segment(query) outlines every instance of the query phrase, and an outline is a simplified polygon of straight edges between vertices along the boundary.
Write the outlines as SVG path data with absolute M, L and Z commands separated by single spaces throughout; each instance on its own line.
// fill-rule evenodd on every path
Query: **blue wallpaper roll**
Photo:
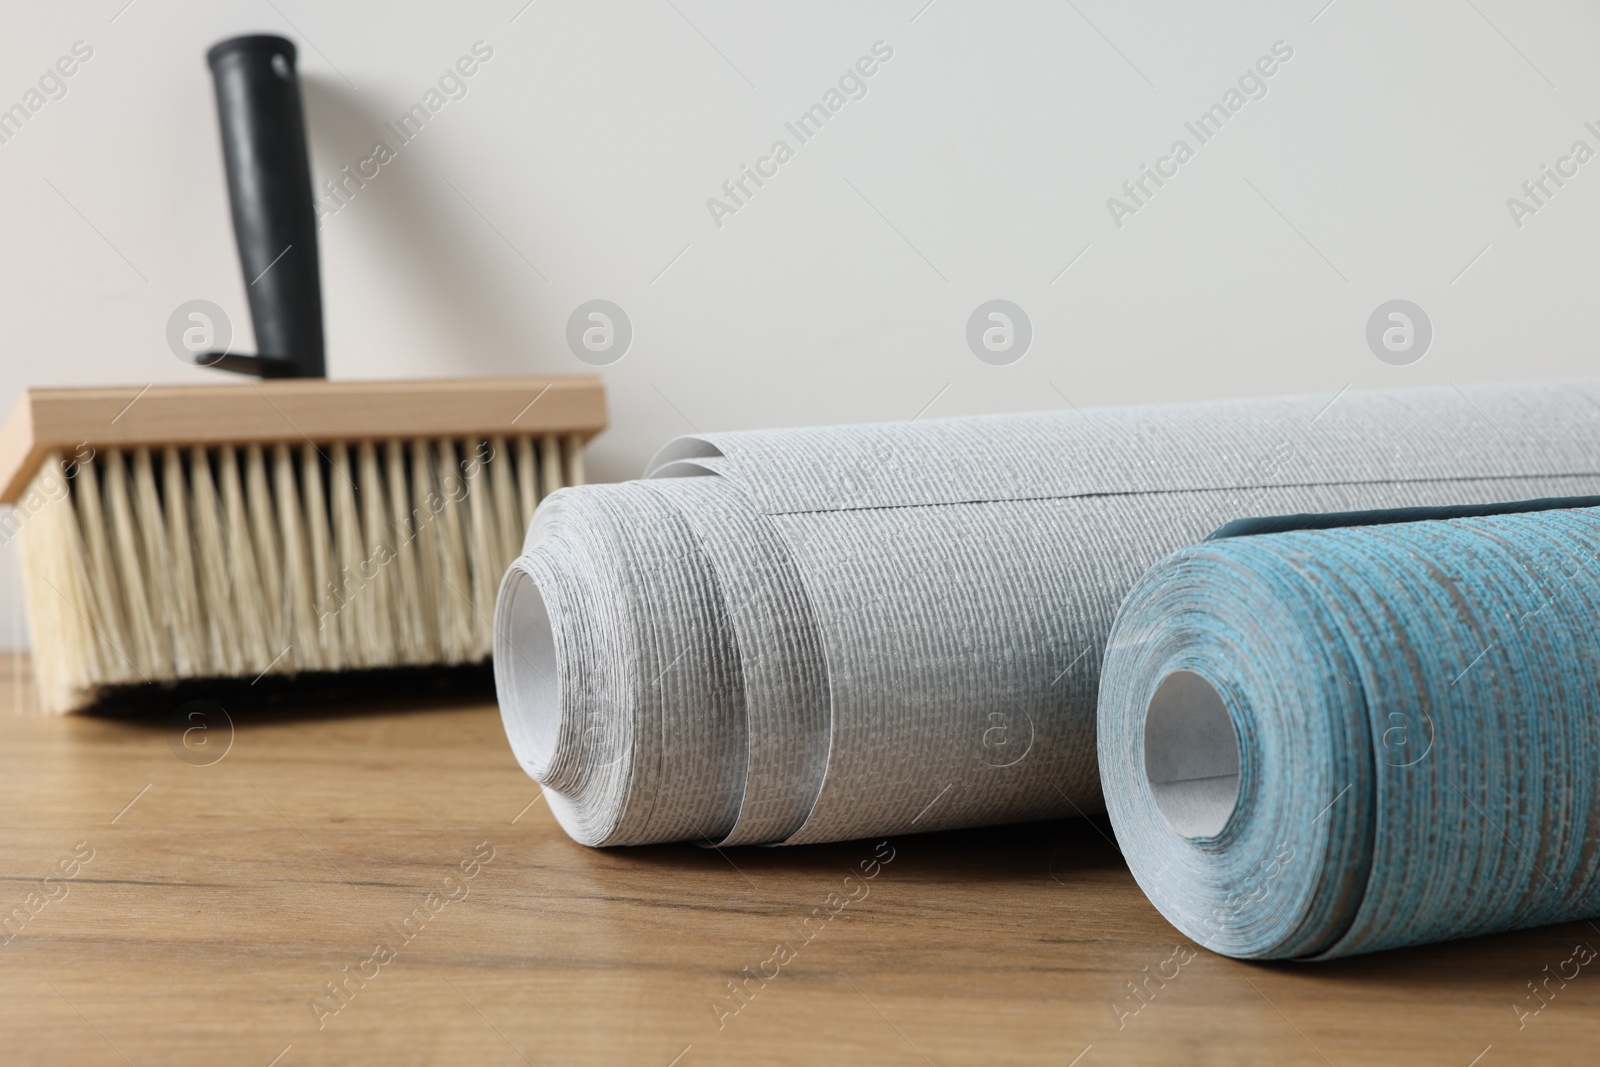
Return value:
M 1236 536 L 1183 549 L 1153 566 L 1131 590 L 1112 626 L 1098 704 L 1099 756 L 1107 805 L 1121 847 L 1140 886 L 1174 926 L 1218 953 L 1247 958 L 1332 957 L 1594 916 L 1600 907 L 1600 508 Z

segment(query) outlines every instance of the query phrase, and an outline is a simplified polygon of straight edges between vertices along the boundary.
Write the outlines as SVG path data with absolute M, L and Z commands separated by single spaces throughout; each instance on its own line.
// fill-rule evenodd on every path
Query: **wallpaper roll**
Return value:
M 1218 952 L 1243 958 L 1331 957 L 1594 916 L 1600 907 L 1600 509 L 1580 509 L 1232 537 L 1186 548 L 1158 563 L 1138 582 L 1116 618 L 1104 666 L 1099 714 L 1101 766 L 1110 816 L 1131 871 L 1158 909 L 1184 933 Z
M 695 839 L 715 843 L 805 843 L 1103 811 L 1094 738 L 1101 657 L 1116 607 L 1147 566 L 1236 517 L 1600 494 L 1600 385 L 1587 381 L 1021 414 L 872 425 L 694 435 L 669 443 L 641 481 L 561 490 L 542 503 L 497 601 L 495 671 L 507 736 L 521 764 L 544 785 L 554 813 L 574 839 L 597 846 Z

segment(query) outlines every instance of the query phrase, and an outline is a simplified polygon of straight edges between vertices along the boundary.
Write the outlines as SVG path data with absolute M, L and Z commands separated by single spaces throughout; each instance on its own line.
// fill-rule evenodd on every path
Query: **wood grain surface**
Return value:
M 508 751 L 493 704 L 326 707 L 192 719 L 49 717 L 32 712 L 25 658 L 0 662 L 4 722 L 0 977 L 0 1061 L 22 1064 L 639 1064 L 782 1063 L 961 1064 L 1558 1064 L 1595 1062 L 1600 1022 L 1600 961 L 1574 963 L 1575 946 L 1600 946 L 1600 928 L 1578 923 L 1324 964 L 1268 965 L 1233 962 L 1189 944 L 1141 896 L 1100 821 L 1081 820 L 790 849 L 661 847 L 595 852 L 568 841 Z

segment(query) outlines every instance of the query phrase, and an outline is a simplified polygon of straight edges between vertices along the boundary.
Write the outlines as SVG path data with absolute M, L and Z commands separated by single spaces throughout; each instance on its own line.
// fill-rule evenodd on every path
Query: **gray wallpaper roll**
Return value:
M 1235 517 L 1600 494 L 1600 384 L 1587 381 L 1399 391 L 965 418 L 906 423 L 697 435 L 670 442 L 641 481 L 560 490 L 542 504 L 497 602 L 495 669 L 505 727 L 518 760 L 544 786 L 553 811 L 573 838 L 593 846 L 693 839 L 721 843 L 805 843 L 1102 811 L 1095 746 L 1095 697 L 1109 624 L 1123 596 L 1149 564 Z

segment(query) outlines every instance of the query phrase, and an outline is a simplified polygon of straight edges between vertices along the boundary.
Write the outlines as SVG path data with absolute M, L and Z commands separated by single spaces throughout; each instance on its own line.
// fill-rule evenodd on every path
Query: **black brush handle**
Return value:
M 326 369 L 315 215 L 304 121 L 295 68 L 296 51 L 292 42 L 276 36 L 254 35 L 223 40 L 206 55 L 213 74 L 233 223 L 260 355 L 208 353 L 198 361 L 218 368 L 267 377 L 325 377 Z

